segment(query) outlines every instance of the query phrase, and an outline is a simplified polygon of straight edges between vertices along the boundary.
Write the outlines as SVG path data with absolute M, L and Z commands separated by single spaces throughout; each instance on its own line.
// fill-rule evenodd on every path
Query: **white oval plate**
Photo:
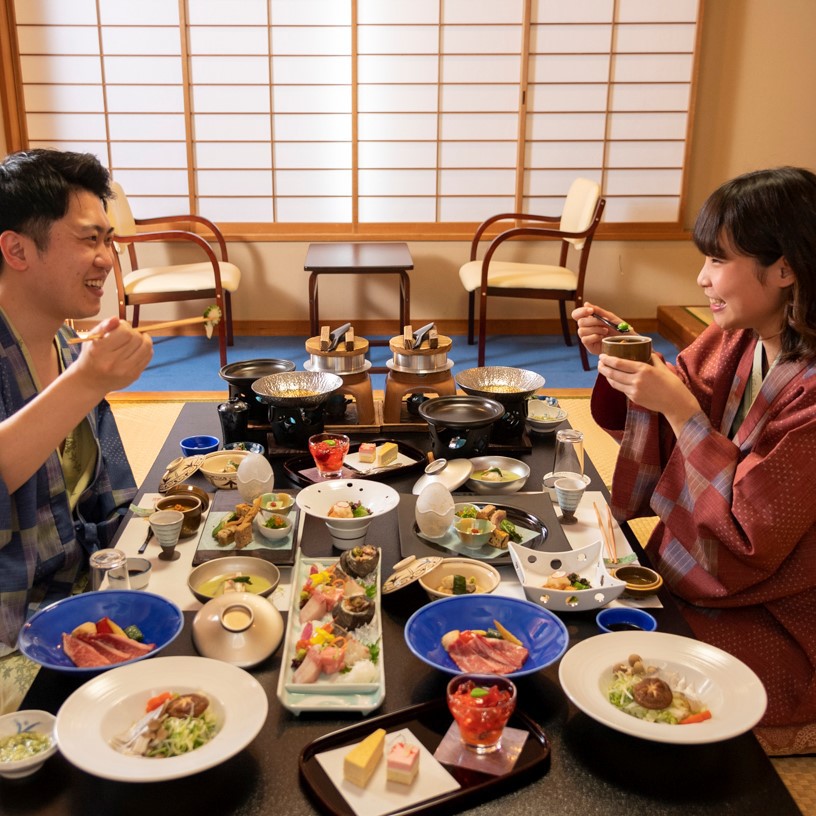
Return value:
M 580 642 L 568 650 L 559 667 L 559 681 L 569 699 L 588 716 L 620 732 L 658 742 L 677 744 L 704 744 L 728 739 L 748 731 L 760 720 L 766 709 L 767 699 L 765 688 L 755 673 L 741 661 L 724 651 L 705 643 L 677 635 L 657 632 L 613 632 L 592 637 Z M 626 661 L 631 653 L 639 654 L 645 662 L 678 674 L 692 685 L 694 695 L 710 709 L 712 718 L 701 723 L 684 725 L 645 722 L 618 709 L 607 699 L 607 691 L 612 679 L 612 666 Z
M 242 669 L 227 663 L 202 657 L 158 657 L 111 670 L 86 683 L 69 696 L 57 714 L 56 733 L 60 751 L 75 766 L 95 776 L 120 782 L 154 782 L 186 777 L 222 763 L 246 747 L 260 731 L 267 717 L 268 705 L 266 693 L 254 677 Z M 209 743 L 187 754 L 169 758 L 150 758 L 124 755 L 108 744 L 111 737 L 126 730 L 143 715 L 146 700 L 164 691 L 190 692 L 200 690 L 209 697 L 217 718 L 223 717 L 220 730 Z

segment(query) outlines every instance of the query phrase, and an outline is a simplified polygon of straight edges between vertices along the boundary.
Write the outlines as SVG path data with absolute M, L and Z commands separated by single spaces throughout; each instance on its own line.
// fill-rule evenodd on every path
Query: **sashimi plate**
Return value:
M 462 671 L 447 653 L 440 641 L 448 631 L 494 628 L 496 620 L 518 638 L 530 653 L 520 669 L 505 675 L 511 678 L 532 674 L 556 662 L 567 650 L 569 636 L 564 623 L 552 613 L 529 601 L 509 597 L 479 594 L 456 596 L 435 601 L 420 608 L 408 620 L 405 627 L 405 640 L 411 652 L 423 662 L 448 674 L 458 674 Z

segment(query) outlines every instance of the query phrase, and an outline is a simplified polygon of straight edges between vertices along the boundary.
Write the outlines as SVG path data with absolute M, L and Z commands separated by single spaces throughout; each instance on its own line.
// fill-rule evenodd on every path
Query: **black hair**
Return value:
M 763 280 L 764 270 L 784 256 L 796 280 L 788 289 L 782 340 L 782 359 L 791 360 L 816 357 L 816 175 L 807 169 L 792 167 L 780 167 L 746 173 L 722 185 L 705 202 L 697 218 L 693 232 L 694 244 L 707 257 L 725 257 L 727 248 L 741 255 L 754 258 L 758 265 L 758 276 Z
M 46 149 L 34 149 L 10 154 L 0 164 L 0 233 L 10 230 L 23 234 L 32 239 L 40 253 L 47 249 L 52 224 L 64 217 L 68 213 L 70 192 L 87 189 L 104 203 L 112 197 L 109 172 L 93 154 Z

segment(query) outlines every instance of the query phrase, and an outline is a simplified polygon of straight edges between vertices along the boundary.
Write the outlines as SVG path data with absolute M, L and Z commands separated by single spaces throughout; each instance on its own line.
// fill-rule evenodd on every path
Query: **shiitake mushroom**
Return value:
M 671 705 L 673 698 L 673 693 L 669 685 L 664 681 L 656 677 L 648 677 L 633 687 L 632 692 L 634 698 L 637 703 L 647 709 L 654 710 L 659 710 L 664 709 Z

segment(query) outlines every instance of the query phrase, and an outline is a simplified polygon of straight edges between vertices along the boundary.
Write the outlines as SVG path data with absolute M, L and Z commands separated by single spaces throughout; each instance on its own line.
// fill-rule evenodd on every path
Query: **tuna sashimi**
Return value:
M 320 593 L 315 592 L 310 597 L 306 603 L 300 610 L 299 617 L 300 623 L 305 623 L 311 621 L 318 620 L 326 615 L 328 610 L 326 598 Z
M 118 663 L 130 660 L 132 656 L 128 653 L 98 640 L 96 635 L 80 634 L 76 636 L 83 642 L 108 659 L 110 663 Z
M 520 646 L 503 639 L 485 637 L 479 634 L 471 633 L 465 637 L 461 636 L 448 646 L 448 653 L 461 671 L 503 675 L 519 670 L 527 659 L 528 651 L 524 646 Z
M 133 657 L 141 656 L 155 650 L 155 644 L 144 644 L 120 634 L 106 633 L 93 636 L 97 642 L 100 642 L 119 650 L 123 651 Z
M 293 682 L 299 684 L 308 684 L 315 683 L 321 674 L 321 669 L 319 653 L 316 649 L 310 648 L 300 665 L 298 666 L 293 675 Z
M 111 665 L 111 661 L 91 646 L 83 642 L 77 638 L 67 633 L 63 633 L 62 638 L 63 649 L 65 653 L 77 667 L 84 668 L 88 668 L 100 666 Z

